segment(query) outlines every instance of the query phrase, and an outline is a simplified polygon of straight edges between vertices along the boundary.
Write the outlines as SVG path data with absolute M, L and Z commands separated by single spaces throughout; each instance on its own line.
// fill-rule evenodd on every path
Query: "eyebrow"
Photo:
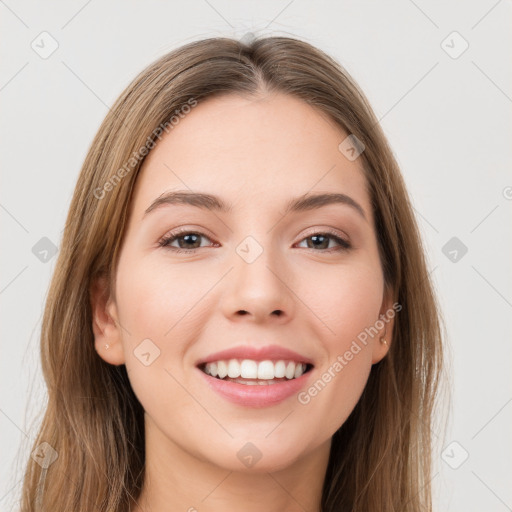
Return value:
M 184 191 L 172 191 L 164 193 L 153 201 L 151 205 L 145 210 L 144 217 L 152 211 L 164 205 L 175 205 L 184 204 L 207 210 L 228 213 L 232 211 L 232 204 L 225 203 L 220 197 L 209 194 L 182 190 Z M 289 201 L 286 206 L 284 215 L 294 212 L 300 212 L 318 209 L 331 204 L 340 204 L 348 206 L 354 209 L 364 220 L 368 222 L 365 212 L 361 205 L 348 195 L 341 193 L 322 193 L 318 194 L 305 194 Z

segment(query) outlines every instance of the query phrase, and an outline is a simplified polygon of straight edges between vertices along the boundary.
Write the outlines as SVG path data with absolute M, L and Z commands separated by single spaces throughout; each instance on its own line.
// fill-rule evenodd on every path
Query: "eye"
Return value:
M 162 238 L 159 242 L 159 246 L 168 248 L 178 253 L 185 252 L 190 253 L 201 247 L 201 238 L 205 238 L 211 241 L 210 238 L 202 233 L 193 231 L 185 231 L 181 231 L 172 233 Z M 176 241 L 178 242 L 178 247 L 172 246 L 171 244 Z
M 192 253 L 200 248 L 205 246 L 201 244 L 201 237 L 211 241 L 209 237 L 200 232 L 184 230 L 172 233 L 164 237 L 158 242 L 159 246 L 167 248 L 177 253 Z M 351 249 L 352 247 L 350 243 L 333 232 L 316 232 L 303 239 L 301 242 L 312 240 L 307 243 L 307 248 L 315 250 L 332 249 L 335 251 L 342 251 Z M 331 240 L 338 244 L 338 248 L 329 247 Z M 171 245 L 175 242 L 178 242 L 178 247 Z M 321 252 L 333 252 L 331 250 Z
M 335 251 L 341 251 L 348 250 L 352 247 L 350 243 L 333 232 L 328 231 L 326 232 L 322 232 L 314 233 L 303 239 L 303 241 L 312 241 L 307 243 L 307 248 L 315 250 L 324 249 L 329 249 L 330 241 L 332 239 L 338 245 L 338 249 L 334 248 Z M 322 251 L 325 252 L 333 252 L 330 250 L 328 251 Z

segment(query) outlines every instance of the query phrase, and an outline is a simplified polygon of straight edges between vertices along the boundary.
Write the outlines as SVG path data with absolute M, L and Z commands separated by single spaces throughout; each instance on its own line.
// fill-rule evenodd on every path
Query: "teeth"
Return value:
M 277 378 L 281 378 L 285 377 L 286 367 L 284 361 L 277 361 L 275 365 L 274 366 L 274 377 Z
M 271 385 L 279 383 L 280 381 L 272 379 L 270 380 L 248 380 L 241 378 L 239 379 L 233 379 L 232 382 L 235 382 L 240 384 L 251 385 Z
M 227 365 L 225 361 L 218 361 L 217 364 L 217 374 L 220 379 L 221 379 L 227 376 L 228 371 L 227 369 Z M 215 375 L 210 372 L 206 372 L 215 377 L 217 375 Z M 206 366 L 216 364 L 214 363 L 208 363 Z
M 269 380 L 270 379 L 274 379 L 275 375 L 274 374 L 274 363 L 271 361 L 266 360 L 268 361 L 263 361 L 258 364 L 258 368 L 257 377 L 259 379 Z
M 240 367 L 240 374 L 242 378 L 255 379 L 258 375 L 258 364 L 256 361 L 248 360 L 242 360 Z
M 239 362 L 235 359 L 230 359 L 227 367 L 228 369 L 228 377 L 233 378 L 235 378 L 240 377 L 241 373 L 241 368 Z
M 293 362 L 289 362 L 287 366 L 286 367 L 285 376 L 287 379 L 291 379 L 294 378 L 295 370 L 295 365 Z
M 292 377 L 296 378 L 300 377 L 303 373 L 304 371 L 302 367 L 302 364 L 298 364 L 300 365 L 296 365 L 294 372 L 294 376 Z
M 268 360 L 260 361 L 256 361 L 248 359 L 239 360 L 235 359 L 230 359 L 229 361 L 223 360 L 207 363 L 204 368 L 204 372 L 211 376 L 223 379 L 226 377 L 233 379 L 253 379 L 253 381 L 243 381 L 249 385 L 258 384 L 266 384 L 260 381 L 269 381 L 286 377 L 288 380 L 299 377 L 306 371 L 306 364 L 290 361 L 286 362 L 282 360 L 274 361 Z

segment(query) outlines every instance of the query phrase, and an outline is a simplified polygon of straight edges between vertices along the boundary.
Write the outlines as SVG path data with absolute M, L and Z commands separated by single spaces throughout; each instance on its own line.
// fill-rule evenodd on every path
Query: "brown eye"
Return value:
M 182 252 L 193 251 L 201 247 L 201 237 L 211 241 L 207 236 L 199 232 L 187 231 L 182 231 L 184 232 L 173 233 L 161 239 L 159 243 L 160 246 L 168 248 L 177 252 Z M 178 241 L 178 247 L 172 246 L 171 245 L 174 241 Z
M 303 240 L 307 241 L 307 248 L 315 250 L 321 250 L 330 249 L 329 245 L 331 240 L 332 240 L 337 244 L 339 248 L 334 250 L 347 250 L 351 248 L 350 243 L 338 236 L 333 233 L 325 232 L 327 233 L 316 233 L 305 238 Z M 322 251 L 325 252 L 331 252 L 329 251 Z

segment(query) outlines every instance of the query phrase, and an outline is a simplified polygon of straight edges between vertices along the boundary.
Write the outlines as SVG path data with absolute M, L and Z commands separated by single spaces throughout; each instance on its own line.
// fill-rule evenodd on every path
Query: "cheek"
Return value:
M 304 271 L 298 284 L 300 291 L 298 295 L 311 309 L 323 324 L 323 338 L 330 353 L 335 350 L 343 350 L 364 330 L 374 325 L 378 319 L 383 297 L 383 282 L 378 261 L 368 258 L 358 261 L 354 259 L 351 263 L 327 266 L 314 272 Z
M 318 329 L 323 333 L 319 338 L 325 354 L 317 371 L 316 380 L 298 396 L 298 402 L 308 413 L 307 418 L 325 418 L 324 428 L 332 434 L 343 424 L 356 405 L 365 387 L 372 365 L 372 345 L 376 341 L 368 333 L 377 320 L 382 301 L 383 283 L 380 272 L 380 267 L 362 263 L 357 265 L 337 266 L 323 271 L 313 277 L 306 274 L 301 286 L 305 295 L 307 289 L 316 291 L 305 300 L 322 322 Z
M 155 258 L 146 260 L 129 255 L 127 251 L 120 259 L 118 268 L 116 294 L 126 366 L 134 390 L 144 407 L 151 402 L 175 406 L 182 394 L 177 383 L 168 372 L 174 374 L 180 382 L 188 347 L 200 336 L 208 310 L 214 307 L 206 294 L 218 278 L 210 272 L 200 271 L 200 263 L 196 271 L 177 265 L 172 266 L 163 258 Z M 173 400 L 168 399 L 170 390 L 176 393 Z M 183 394 L 183 406 L 187 402 L 185 394 Z
M 129 258 L 124 261 L 120 261 L 118 272 L 118 302 L 120 306 L 120 314 L 125 321 L 129 330 L 146 337 L 154 336 L 164 343 L 179 331 L 191 327 L 191 319 L 195 318 L 199 309 L 201 300 L 215 282 L 215 277 L 209 273 L 201 271 L 200 266 L 188 269 L 180 265 L 170 266 L 164 258 L 141 260 L 131 262 Z
M 201 414 L 182 385 L 183 377 L 180 367 L 190 341 L 197 336 L 197 310 L 193 307 L 207 290 L 198 290 L 194 285 L 195 279 L 188 278 L 186 273 L 177 271 L 158 263 L 147 265 L 140 261 L 132 261 L 127 257 L 119 263 L 116 292 L 118 308 L 126 367 L 133 390 L 144 409 L 151 417 L 156 418 L 164 411 L 180 410 L 183 415 L 182 424 L 186 424 L 188 420 Z

